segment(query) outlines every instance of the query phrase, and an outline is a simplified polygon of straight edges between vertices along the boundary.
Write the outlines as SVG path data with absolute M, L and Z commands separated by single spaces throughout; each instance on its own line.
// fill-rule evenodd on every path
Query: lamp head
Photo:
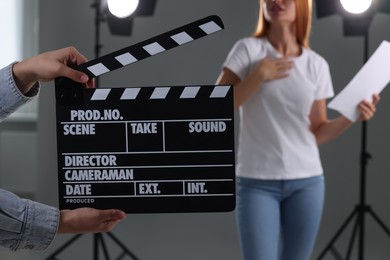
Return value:
M 380 5 L 378 1 L 368 0 L 316 0 L 317 13 L 317 17 L 320 18 L 328 16 L 335 14 L 339 14 L 343 19 L 343 25 L 344 35 L 349 36 L 365 35 L 367 33 L 373 17 Z M 382 0 L 383 3 L 389 0 Z M 386 5 L 390 9 L 390 5 Z
M 132 27 L 134 19 L 139 16 L 153 16 L 157 0 L 95 0 L 99 2 L 99 6 L 100 10 L 108 24 L 108 26 L 112 35 L 126 36 L 130 36 L 132 32 Z
M 340 0 L 341 5 L 346 12 L 353 14 L 361 14 L 367 11 L 372 5 L 372 0 Z
M 107 0 L 107 4 L 109 12 L 118 18 L 125 18 L 131 16 L 136 10 L 139 4 L 139 0 Z

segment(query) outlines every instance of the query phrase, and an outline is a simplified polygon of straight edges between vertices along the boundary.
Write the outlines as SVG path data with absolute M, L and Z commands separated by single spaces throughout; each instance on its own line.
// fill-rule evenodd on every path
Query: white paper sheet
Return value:
M 379 94 L 386 86 L 390 80 L 390 42 L 384 41 L 381 44 L 346 87 L 328 104 L 329 108 L 336 110 L 352 121 L 356 121 L 360 114 L 359 110 L 357 108 L 358 104 L 365 99 L 372 100 L 372 94 Z

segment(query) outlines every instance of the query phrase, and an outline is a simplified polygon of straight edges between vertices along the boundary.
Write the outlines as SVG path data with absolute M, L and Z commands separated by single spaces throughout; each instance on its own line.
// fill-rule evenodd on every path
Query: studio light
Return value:
M 131 16 L 136 10 L 139 4 L 139 0 L 109 0 L 107 1 L 108 9 L 111 13 L 112 14 L 118 18 L 125 18 Z
M 103 47 L 100 37 L 100 28 L 102 23 L 107 22 L 110 33 L 117 36 L 130 36 L 132 33 L 134 19 L 140 16 L 153 16 L 157 0 L 93 0 L 91 7 L 95 9 L 95 58 L 100 57 L 100 52 Z M 99 78 L 95 78 L 95 86 L 99 87 Z
M 369 9 L 372 3 L 372 0 L 340 0 L 341 4 L 346 11 L 355 14 L 359 14 L 363 13 Z
M 355 36 L 362 35 L 366 34 L 373 18 L 376 12 L 390 13 L 390 1 L 388 0 L 320 0 L 316 0 L 316 5 L 317 17 L 321 18 L 337 14 L 341 16 L 343 20 L 343 29 L 344 35 L 349 36 Z
M 136 17 L 143 16 L 153 16 L 157 0 L 100 0 L 99 6 L 100 10 L 101 21 L 107 21 L 108 26 L 111 34 L 118 36 L 129 36 L 132 34 L 133 22 Z
M 128 16 L 123 18 L 119 18 L 111 13 L 112 12 L 108 12 L 106 15 L 106 19 L 109 29 L 109 30 L 112 35 L 121 36 L 130 36 L 132 33 L 133 23 L 134 17 L 132 16 Z

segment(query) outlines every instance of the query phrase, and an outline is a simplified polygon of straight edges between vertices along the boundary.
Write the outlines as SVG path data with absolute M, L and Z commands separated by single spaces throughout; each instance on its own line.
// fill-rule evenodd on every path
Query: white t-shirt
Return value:
M 314 101 L 328 98 L 334 95 L 329 67 L 325 59 L 310 49 L 303 48 L 302 54 L 298 57 L 292 58 L 295 67 L 289 72 L 289 77 L 264 83 L 240 108 L 240 132 L 237 159 L 237 176 L 260 179 L 276 180 L 305 178 L 323 174 L 318 147 L 315 137 L 309 128 L 310 124 L 309 115 Z M 229 54 L 223 66 L 231 70 L 242 80 L 250 74 L 253 69 L 257 66 L 258 62 L 266 57 L 279 58 L 283 56 L 276 51 L 266 38 L 252 38 L 243 39 L 237 42 Z

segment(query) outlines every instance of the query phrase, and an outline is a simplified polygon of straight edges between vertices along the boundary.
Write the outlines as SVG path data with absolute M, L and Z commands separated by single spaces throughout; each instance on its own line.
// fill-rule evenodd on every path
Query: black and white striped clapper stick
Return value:
M 219 17 L 214 15 L 199 20 L 154 37 L 134 45 L 122 49 L 98 58 L 78 66 L 76 69 L 86 73 L 91 78 L 97 77 L 104 74 L 115 70 L 163 52 L 193 41 L 224 29 L 223 23 Z

